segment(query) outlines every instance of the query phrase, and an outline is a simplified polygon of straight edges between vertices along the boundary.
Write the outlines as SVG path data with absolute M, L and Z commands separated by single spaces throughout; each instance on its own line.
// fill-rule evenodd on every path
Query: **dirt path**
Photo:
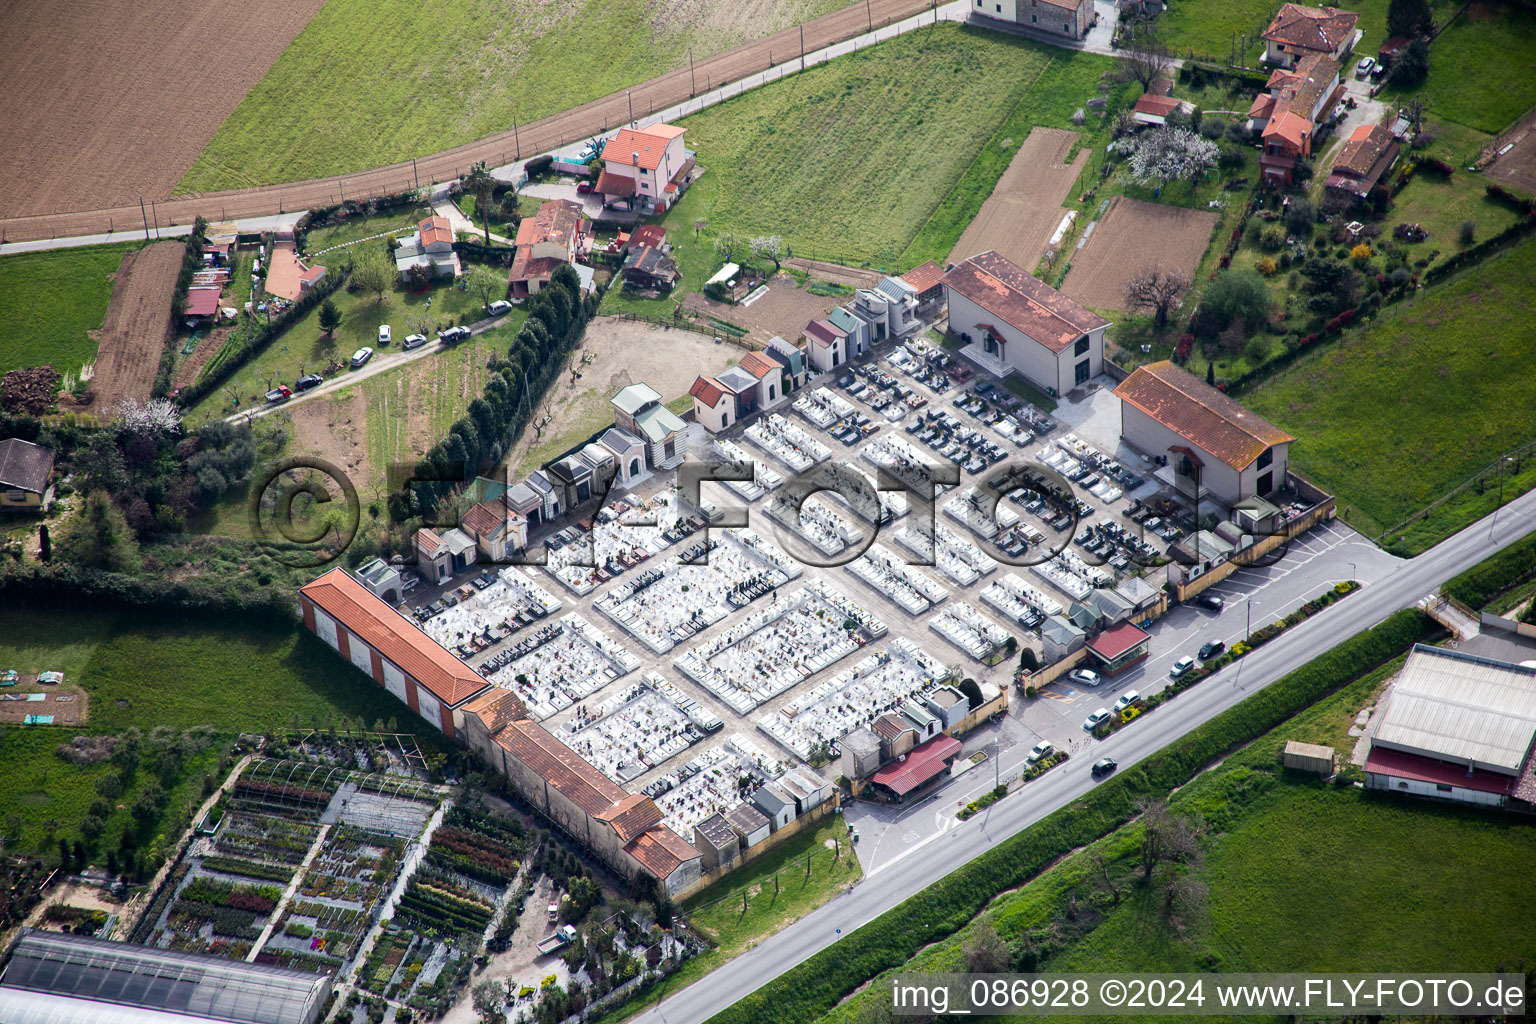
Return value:
M 995 250 L 1019 266 L 1032 271 L 1065 212 L 1062 207 L 1088 160 L 1088 150 L 1080 150 L 1071 164 L 1064 161 L 1079 137 L 1077 132 L 1035 127 L 1016 153 L 992 192 L 951 252 L 948 263 L 958 263 L 981 252 Z
M 344 176 L 180 198 L 159 203 L 160 223 L 188 224 L 201 214 L 213 221 L 250 218 L 338 202 L 343 184 L 347 198 L 360 198 L 416 187 L 417 181 L 447 182 L 481 159 L 497 167 L 586 138 L 671 107 L 718 86 L 756 75 L 800 52 L 802 27 L 805 52 L 817 50 L 931 9 L 930 0 L 866 0 L 752 43 L 695 62 L 639 85 L 479 141 L 410 162 Z M 0 206 L 12 216 L 0 222 L 0 238 L 15 241 L 105 233 L 141 223 L 138 202 L 119 192 L 115 197 L 97 199 L 105 208 L 22 217 L 11 206 Z M 60 198 L 40 207 L 48 210 L 79 209 L 90 201 Z M 168 172 L 176 177 L 149 194 L 165 198 L 184 168 L 178 163 Z M 25 159 L 34 160 L 30 138 L 9 147 Z M 181 69 L 186 49 L 166 47 Z M 47 116 L 54 105 L 40 95 L 35 105 Z M 175 127 L 180 123 L 156 106 L 155 116 Z M 224 74 L 223 61 L 205 61 L 214 74 Z M 251 9 L 253 18 L 267 19 L 266 6 Z M 167 72 L 163 78 L 182 84 L 184 74 Z M 36 81 L 53 82 L 57 77 L 33 72 Z M 185 103 L 196 99 L 191 90 L 178 93 Z M 124 61 L 137 74 L 143 73 L 140 63 Z M 144 180 L 128 175 L 123 180 Z
M 112 295 L 101 333 L 92 387 L 96 397 L 90 411 L 97 416 L 112 417 L 125 397 L 147 401 L 157 373 L 165 339 L 171 324 L 171 305 L 186 244 L 180 240 L 159 242 L 138 251 L 126 254 L 117 274 Z
M 797 287 L 797 282 L 789 275 L 779 275 L 772 280 L 766 293 L 760 296 L 749 305 L 734 305 L 717 301 L 699 293 L 691 293 L 684 298 L 683 307 L 693 312 L 715 317 L 748 329 L 746 340 L 762 347 L 775 335 L 791 339 L 797 337 L 811 320 L 825 318 L 832 310 L 848 301 L 847 297 L 817 295 L 804 288 Z

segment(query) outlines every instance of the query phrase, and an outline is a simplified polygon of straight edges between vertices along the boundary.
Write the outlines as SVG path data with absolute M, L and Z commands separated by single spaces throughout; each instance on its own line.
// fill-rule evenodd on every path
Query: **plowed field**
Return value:
M 1116 310 L 1125 307 L 1125 286 L 1132 277 L 1154 262 L 1166 270 L 1180 269 L 1193 277 L 1220 216 L 1214 212 L 1145 202 L 1116 196 L 1082 248 L 1067 256 L 1073 264 L 1061 290 L 1071 298 L 1091 308 Z
M 70 210 L 124 206 L 167 196 L 216 131 L 325 0 L 265 0 L 256 4 L 213 3 L 186 4 L 183 0 L 70 0 L 8 0 L 0 21 L 0 181 L 0 217 L 28 216 Z
M 113 415 L 124 398 L 146 401 L 153 385 L 170 322 L 172 300 L 186 243 L 177 240 L 160 242 L 125 256 L 116 278 L 112 297 L 102 331 L 92 386 L 96 396 L 92 412 L 105 418 Z
M 992 193 L 952 250 L 948 263 L 958 263 L 978 253 L 994 250 L 1019 266 L 1032 271 L 1055 228 L 1065 214 L 1062 206 L 1088 159 L 1087 150 L 1080 151 L 1070 165 L 1063 161 L 1079 137 L 1075 132 L 1035 127 L 1017 152 Z

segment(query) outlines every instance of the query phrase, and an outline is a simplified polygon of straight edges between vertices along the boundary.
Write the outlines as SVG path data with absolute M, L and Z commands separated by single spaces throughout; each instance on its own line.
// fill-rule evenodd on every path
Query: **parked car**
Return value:
M 1033 746 L 1026 760 L 1027 764 L 1033 765 L 1048 757 L 1054 752 L 1054 745 L 1049 741 L 1042 740 Z
M 419 347 L 427 343 L 428 339 L 425 335 L 419 334 L 411 334 L 404 339 L 402 345 L 402 350 L 409 351 Z
M 504 300 L 499 300 L 490 304 L 488 308 L 489 314 L 494 317 L 504 315 L 510 312 L 513 308 L 512 304 L 508 301 Z
M 352 368 L 358 368 L 362 366 L 372 358 L 374 351 L 371 347 L 363 347 L 356 351 L 351 357 L 350 364 Z
M 1108 757 L 1104 757 L 1094 763 L 1091 768 L 1091 772 L 1094 777 L 1098 777 L 1109 773 L 1113 771 L 1117 768 L 1117 762 L 1112 758 Z
M 1195 598 L 1195 603 L 1200 606 L 1212 610 L 1220 612 L 1224 607 L 1224 600 L 1218 595 L 1207 593 L 1203 593 Z
M 378 326 L 378 345 L 386 345 L 390 343 L 392 338 L 390 326 L 386 324 Z
M 1225 643 L 1221 641 L 1211 641 L 1206 643 L 1199 649 L 1198 658 L 1202 662 L 1210 660 L 1222 654 L 1226 649 Z
M 320 385 L 324 379 L 320 374 L 311 373 L 301 376 L 295 383 L 295 390 L 301 392 Z
M 439 340 L 445 344 L 451 344 L 459 342 L 470 337 L 472 332 L 468 327 L 460 326 L 455 326 L 439 332 L 438 336 Z
M 1069 673 L 1068 678 L 1072 681 L 1088 686 L 1095 686 L 1102 680 L 1098 673 L 1088 669 L 1074 669 Z
M 1090 731 L 1111 717 L 1111 712 L 1105 708 L 1099 708 L 1090 714 L 1085 720 L 1083 724 L 1084 729 Z
M 1117 712 L 1126 710 L 1136 704 L 1142 699 L 1138 690 L 1130 690 L 1121 695 L 1117 700 L 1114 707 Z
M 1169 674 L 1171 678 L 1177 679 L 1182 677 L 1192 671 L 1195 667 L 1196 663 L 1194 657 L 1184 656 L 1176 661 L 1170 669 Z
M 584 181 L 577 184 L 576 190 L 579 195 L 586 195 L 595 192 L 595 184 L 589 181 Z
M 1375 65 L 1375 61 L 1372 57 L 1366 56 L 1360 60 L 1355 71 L 1355 77 L 1358 79 L 1365 79 L 1370 73 Z
M 288 400 L 291 396 L 291 390 L 286 386 L 281 385 L 265 393 L 265 398 L 268 404 L 277 404 Z

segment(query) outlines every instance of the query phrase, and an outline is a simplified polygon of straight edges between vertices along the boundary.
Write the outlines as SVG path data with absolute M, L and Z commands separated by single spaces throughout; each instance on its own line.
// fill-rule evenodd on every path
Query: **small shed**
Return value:
M 767 817 L 749 803 L 741 803 L 729 809 L 725 814 L 725 819 L 740 840 L 743 851 L 767 838 L 771 831 L 771 824 Z
M 723 865 L 727 865 L 739 855 L 741 850 L 741 839 L 723 815 L 718 812 L 696 823 L 694 830 L 694 845 L 701 853 L 704 870 L 713 870 Z
M 1283 763 L 1285 767 L 1315 773 L 1325 778 L 1333 775 L 1335 771 L 1335 753 L 1333 747 L 1301 742 L 1292 740 L 1287 742 L 1283 754 Z

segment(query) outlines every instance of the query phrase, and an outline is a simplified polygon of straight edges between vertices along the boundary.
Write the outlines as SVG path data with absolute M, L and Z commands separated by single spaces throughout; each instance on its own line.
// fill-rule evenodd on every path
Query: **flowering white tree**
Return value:
M 1219 156 L 1219 149 L 1215 143 L 1187 129 L 1164 126 L 1141 134 L 1130 145 L 1129 165 L 1132 178 L 1140 183 L 1165 185 L 1170 181 L 1192 179 L 1215 165 Z
M 782 237 L 778 235 L 752 237 L 749 243 L 750 250 L 755 258 L 771 260 L 775 266 L 775 274 L 780 270 L 784 252 L 784 246 Z
M 175 404 L 167 399 L 159 399 L 144 403 L 130 398 L 123 400 L 119 408 L 119 419 L 124 429 L 130 433 L 151 435 L 180 433 L 181 428 L 181 413 Z

